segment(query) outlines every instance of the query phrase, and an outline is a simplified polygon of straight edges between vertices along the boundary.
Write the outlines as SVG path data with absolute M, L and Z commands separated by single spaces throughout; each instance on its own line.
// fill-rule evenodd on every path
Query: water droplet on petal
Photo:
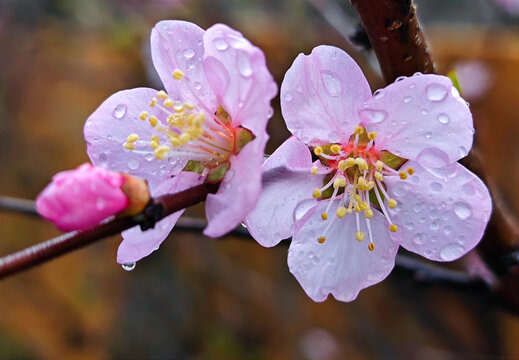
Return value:
M 103 166 L 105 166 L 108 159 L 108 154 L 104 152 L 102 152 L 102 153 L 98 155 L 100 156 L 98 158 L 100 162 L 101 162 Z
M 465 147 L 461 146 L 458 147 L 459 156 L 461 157 L 465 157 L 468 153 L 467 149 Z
M 404 76 L 402 76 L 398 77 L 395 81 L 395 82 L 399 82 L 404 80 L 408 77 Z
M 149 161 L 152 161 L 154 158 L 154 154 L 153 154 L 149 152 L 144 155 L 145 159 L 145 160 Z
M 468 182 L 463 185 L 462 185 L 461 189 L 464 194 L 468 196 L 472 196 L 475 194 L 476 190 L 472 182 Z
M 384 272 L 376 272 L 372 273 L 367 276 L 367 280 L 371 282 L 378 282 L 382 280 L 384 278 L 385 274 Z
M 430 185 L 431 190 L 436 193 L 442 192 L 443 186 L 441 183 L 437 182 L 431 182 Z
M 133 159 L 131 159 L 127 162 L 128 168 L 132 170 L 136 170 L 139 166 L 139 162 L 135 159 L 131 158 Z
M 195 51 L 193 49 L 189 48 L 188 48 L 183 51 L 183 55 L 186 59 L 190 59 L 191 58 L 195 55 Z
M 127 111 L 127 106 L 123 104 L 119 104 L 114 108 L 113 113 L 114 118 L 119 119 L 123 118 L 125 115 Z
M 247 229 L 247 225 L 243 222 L 242 221 L 241 226 L 246 229 Z
M 132 263 L 122 264 L 122 269 L 126 271 L 131 271 L 136 267 L 136 263 L 134 262 Z
M 387 117 L 387 113 L 385 111 L 379 110 L 368 109 L 364 109 L 359 112 L 360 117 L 365 120 L 367 120 L 373 123 L 379 123 L 383 122 L 386 118 Z
M 437 116 L 437 118 L 438 122 L 445 125 L 446 123 L 447 125 L 450 121 L 450 119 L 448 115 L 444 113 L 442 113 Z
M 238 54 L 237 64 L 240 74 L 244 76 L 244 77 L 248 77 L 252 74 L 252 70 L 250 60 L 247 53 L 241 50 Z
M 397 182 L 392 188 L 392 190 L 395 196 L 397 197 L 401 197 L 405 195 L 409 190 L 410 186 L 409 184 L 403 181 L 399 181 L 401 182 Z
M 440 258 L 445 261 L 451 261 L 461 256 L 465 251 L 464 247 L 459 244 L 449 244 L 442 248 L 440 252 Z
M 426 132 L 425 135 L 425 136 L 427 139 L 431 139 L 432 137 L 432 132 L 428 131 L 430 132 Z
M 427 235 L 424 233 L 419 233 L 414 235 L 412 240 L 414 244 L 419 245 L 423 245 L 427 240 Z
M 385 93 L 383 89 L 379 89 L 374 92 L 373 97 L 375 99 L 380 99 L 384 97 Z
M 404 98 L 404 103 L 408 103 L 412 101 L 412 97 L 410 96 L 408 96 Z
M 421 114 L 425 116 L 426 115 L 428 114 L 428 111 L 424 109 L 421 111 Z
M 457 216 L 462 220 L 464 220 L 468 218 L 472 215 L 472 211 L 470 206 L 466 203 L 462 201 L 460 201 L 454 204 L 454 211 Z
M 228 45 L 225 40 L 221 37 L 215 37 L 213 40 L 213 44 L 217 50 L 222 51 L 226 50 L 228 47 Z
M 426 96 L 428 100 L 438 102 L 444 100 L 447 95 L 448 91 L 443 85 L 439 84 L 431 84 L 427 86 L 426 91 Z
M 341 86 L 340 82 L 335 74 L 331 72 L 327 71 L 321 71 L 321 74 L 325 90 L 330 96 L 339 96 L 341 92 Z
M 430 227 L 429 225 L 430 230 L 434 231 L 438 230 L 440 225 L 439 222 L 440 221 L 434 220 L 430 225 Z
M 417 157 L 417 161 L 423 166 L 427 168 L 440 168 L 446 166 L 449 162 L 449 158 L 447 154 L 441 150 L 436 148 L 428 148 L 421 151 Z
M 305 214 L 313 207 L 317 205 L 317 201 L 313 199 L 308 199 L 300 202 L 296 207 L 294 211 L 294 218 L 295 222 L 296 222 L 302 219 Z
M 451 227 L 449 226 L 445 226 L 443 229 L 443 231 L 445 235 L 449 235 L 451 232 Z

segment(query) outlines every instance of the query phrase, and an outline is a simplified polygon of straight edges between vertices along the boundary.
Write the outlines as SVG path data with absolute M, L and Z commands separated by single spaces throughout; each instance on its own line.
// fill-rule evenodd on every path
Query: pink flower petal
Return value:
M 419 254 L 429 259 L 439 261 L 451 261 L 460 257 L 472 249 L 480 241 L 491 213 L 491 200 L 488 190 L 479 178 L 457 162 L 446 167 L 436 168 L 425 168 L 415 162 L 406 163 L 417 171 L 406 180 L 401 180 L 397 177 L 386 177 L 384 181 L 389 195 L 398 201 L 397 207 L 389 212 L 393 222 L 399 226 L 398 232 L 402 234 L 402 245 L 408 250 Z
M 185 161 L 170 159 L 159 160 L 154 157 L 153 149 L 147 144 L 152 134 L 158 135 L 162 143 L 168 143 L 167 138 L 153 129 L 147 121 L 140 120 L 139 116 L 142 111 L 148 111 L 150 115 L 155 115 L 160 121 L 165 121 L 165 115 L 158 109 L 148 107 L 151 98 L 156 95 L 156 90 L 145 88 L 136 88 L 115 93 L 102 103 L 98 109 L 87 119 L 84 130 L 84 135 L 87 142 L 87 152 L 93 164 L 97 166 L 103 166 L 115 171 L 123 172 L 140 177 L 147 180 L 152 188 L 179 172 L 185 165 Z M 136 142 L 136 150 L 132 151 L 123 148 L 123 144 L 131 133 L 137 134 L 143 142 Z
M 143 231 L 137 226 L 122 232 L 123 240 L 118 249 L 117 258 L 117 262 L 121 264 L 133 263 L 147 256 L 157 249 L 160 245 L 167 237 L 184 210 L 180 210 L 159 221 L 153 229 Z M 198 174 L 191 172 L 182 172 L 176 176 L 165 181 L 156 188 L 151 194 L 155 197 L 170 193 L 175 193 L 200 184 L 203 180 Z
M 310 151 L 307 146 L 294 137 L 287 139 L 260 167 L 263 173 L 262 192 L 255 209 L 250 213 L 245 222 L 249 231 L 254 239 L 263 246 L 270 247 L 277 245 L 280 241 L 291 236 L 295 229 L 294 211 L 297 205 L 305 199 L 312 199 L 313 189 L 322 187 L 324 175 L 313 175 L 309 172 L 312 166 Z
M 216 99 L 205 77 L 202 65 L 202 61 L 204 54 L 203 38 L 205 31 L 192 22 L 173 20 L 157 22 L 151 34 L 151 46 L 153 63 L 169 95 L 175 100 L 190 101 L 199 106 L 206 105 L 204 110 L 213 114 L 217 107 Z M 180 80 L 173 79 L 172 74 L 175 69 L 179 69 L 184 73 L 184 77 Z
M 82 230 L 88 229 L 96 225 L 103 220 L 122 211 L 128 204 L 128 199 L 120 187 L 124 184 L 124 179 L 121 174 L 101 168 L 96 168 L 89 164 L 84 164 L 76 169 L 57 173 L 50 184 L 39 194 L 36 200 L 36 206 L 38 213 L 55 224 L 57 228 L 63 231 Z
M 318 243 L 317 238 L 321 236 L 331 220 L 331 216 L 327 221 L 322 221 L 320 215 L 328 205 L 328 201 L 321 201 L 318 207 L 311 209 L 312 213 L 308 219 L 294 236 L 289 249 L 288 260 L 289 269 L 299 282 L 309 297 L 318 302 L 324 301 L 330 293 L 338 300 L 347 302 L 352 301 L 356 298 L 360 290 L 382 281 L 393 269 L 395 257 L 398 249 L 398 235 L 389 231 L 385 218 L 379 212 L 375 210 L 371 223 L 375 247 L 374 251 L 368 250 L 369 238 L 367 234 L 365 240 L 360 243 L 355 239 L 356 226 L 354 214 L 348 214 L 342 219 L 336 219 L 326 234 L 326 241 L 322 244 Z M 361 217 L 361 230 L 366 232 L 366 221 Z
M 271 110 L 270 101 L 276 94 L 277 88 L 266 65 L 264 54 L 261 50 L 253 45 L 238 32 L 221 23 L 208 28 L 204 35 L 205 56 L 203 65 L 207 80 L 216 95 L 218 102 L 230 115 L 232 119 L 232 126 L 236 127 L 240 125 L 250 130 L 255 134 L 264 130 Z
M 221 183 L 217 193 L 208 195 L 206 201 L 206 215 L 208 224 L 204 231 L 204 235 L 212 237 L 220 237 L 232 230 L 241 223 L 254 208 L 261 192 L 261 171 L 260 167 L 263 160 L 263 154 L 265 145 L 268 138 L 265 132 L 264 136 L 261 136 L 250 142 L 238 154 L 230 157 L 231 166 Z
M 283 116 L 291 133 L 307 144 L 312 145 L 337 142 L 347 143 L 358 121 L 357 111 L 361 104 L 370 98 L 371 92 L 368 84 L 361 70 L 352 58 L 342 50 L 329 46 L 317 46 L 308 57 L 301 53 L 286 74 L 281 87 L 281 104 Z
M 364 104 L 359 114 L 368 131 L 375 131 L 379 134 L 374 144 L 377 150 L 387 150 L 401 157 L 414 160 L 423 155 L 428 158 L 434 157 L 436 161 L 440 161 L 446 165 L 466 156 L 472 145 L 473 133 L 473 124 L 470 110 L 455 88 L 449 78 L 436 75 L 415 75 L 392 84 L 376 93 L 371 100 Z

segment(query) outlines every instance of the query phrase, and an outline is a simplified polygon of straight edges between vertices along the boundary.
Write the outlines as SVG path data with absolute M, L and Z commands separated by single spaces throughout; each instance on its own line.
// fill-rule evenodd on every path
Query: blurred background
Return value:
M 425 359 L 473 358 L 478 359 L 519 359 L 519 319 L 469 296 L 438 287 L 419 286 L 396 270 L 386 281 L 361 292 L 356 302 L 345 304 L 331 299 L 319 304 L 311 302 L 287 269 L 285 245 L 266 250 L 249 239 L 227 237 L 213 241 L 195 232 L 174 231 L 157 252 L 139 262 L 132 272 L 125 271 L 114 261 L 120 237 L 108 239 L 0 283 L 0 359 L 304 359 L 308 360 L 394 358 Z M 161 87 L 150 60 L 149 35 L 155 22 L 165 19 L 186 19 L 205 28 L 219 21 L 234 27 L 265 51 L 269 67 L 279 85 L 298 52 L 309 53 L 316 44 L 332 44 L 347 50 L 362 66 L 374 91 L 382 85 L 374 55 L 361 46 L 353 46 L 346 37 L 353 34 L 358 21 L 354 10 L 347 0 L 205 0 L 0 0 L 0 194 L 33 199 L 58 171 L 75 167 L 88 160 L 82 133 L 84 121 L 110 94 L 122 89 L 144 86 Z M 417 7 L 441 74 L 456 69 L 461 86 L 474 114 L 477 141 L 489 178 L 515 217 L 519 212 L 519 140 L 519 7 L 516 0 L 416 0 Z M 0 252 L 1 256 L 59 234 L 52 224 L 18 214 L 0 212 Z M 275 114 L 269 124 L 270 139 L 267 152 L 272 152 L 289 134 L 280 115 L 279 98 L 274 99 Z M 204 215 L 201 207 L 190 210 L 190 215 Z

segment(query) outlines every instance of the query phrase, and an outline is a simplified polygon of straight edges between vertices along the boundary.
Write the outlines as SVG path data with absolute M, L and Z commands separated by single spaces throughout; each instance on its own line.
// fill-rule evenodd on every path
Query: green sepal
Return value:
M 396 155 L 395 155 L 388 151 L 382 151 L 379 156 L 380 160 L 384 163 L 389 167 L 395 170 L 399 169 L 401 166 L 407 162 L 407 159 L 402 158 Z
M 461 87 L 458 80 L 457 75 L 455 70 L 451 70 L 447 75 L 451 80 L 453 85 L 458 91 L 460 94 L 461 96 L 462 92 Z
M 185 166 L 183 170 L 183 171 L 187 171 L 196 173 L 201 174 L 203 171 L 205 167 L 204 163 L 203 163 L 199 161 L 189 160 Z
M 250 141 L 254 140 L 255 136 L 252 133 L 252 132 L 247 129 L 243 128 L 239 128 L 236 132 L 235 139 L 235 144 L 236 154 L 238 154 Z
M 223 123 L 227 124 L 231 124 L 232 120 L 232 119 L 228 112 L 221 106 L 219 106 L 215 114 Z
M 230 162 L 223 162 L 225 163 L 221 163 L 217 166 L 215 168 L 211 169 L 206 179 L 206 183 L 210 183 L 212 184 L 220 182 L 224 177 L 230 167 Z

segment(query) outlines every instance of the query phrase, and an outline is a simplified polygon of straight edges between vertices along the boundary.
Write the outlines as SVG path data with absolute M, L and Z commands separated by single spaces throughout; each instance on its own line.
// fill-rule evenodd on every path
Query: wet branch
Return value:
M 143 230 L 152 228 L 157 221 L 175 212 L 203 201 L 209 193 L 215 193 L 218 188 L 218 184 L 203 184 L 178 193 L 165 195 L 152 199 L 148 206 L 139 214 L 132 216 L 117 218 L 85 231 L 76 231 L 67 233 L 60 236 L 35 245 L 4 257 L 0 258 L 0 279 L 25 270 L 82 247 L 94 242 L 119 233 L 139 224 Z M 19 202 L 29 206 L 30 201 Z M 21 207 L 15 207 L 18 211 Z

